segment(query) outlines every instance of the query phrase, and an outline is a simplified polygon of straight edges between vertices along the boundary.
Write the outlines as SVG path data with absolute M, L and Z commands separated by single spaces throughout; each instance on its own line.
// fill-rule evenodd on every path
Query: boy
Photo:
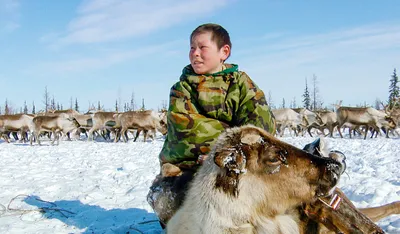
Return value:
M 161 226 L 164 227 L 183 202 L 189 184 L 200 165 L 204 155 L 208 154 L 220 133 L 226 128 L 248 124 L 252 124 L 275 134 L 275 120 L 266 102 L 264 94 L 254 83 L 245 72 L 238 71 L 238 65 L 223 63 L 230 55 L 232 45 L 227 31 L 218 24 L 205 24 L 195 28 L 190 37 L 191 48 L 189 53 L 190 65 L 185 67 L 179 81 L 171 88 L 170 97 L 170 104 L 168 112 L 168 134 L 159 156 L 160 160 L 161 171 L 154 181 L 147 196 L 147 200 L 159 218 Z M 310 206 L 303 209 L 304 214 L 316 214 L 318 210 L 323 210 L 323 214 L 315 220 L 321 219 L 330 224 L 329 228 L 333 230 L 339 230 L 331 219 L 344 220 L 354 218 L 355 208 L 349 201 L 340 205 L 344 208 L 350 210 L 349 214 L 344 214 L 326 207 Z M 380 229 L 371 222 L 363 225 L 373 228 Z M 307 227 L 313 229 L 314 221 L 309 220 Z M 359 232 L 358 227 L 352 227 L 355 232 Z M 348 199 L 341 192 L 343 199 Z
M 201 163 L 202 157 L 210 152 L 212 146 L 221 132 L 226 128 L 248 124 L 252 124 L 273 133 L 275 132 L 275 121 L 266 101 L 264 94 L 245 72 L 238 71 L 238 65 L 224 63 L 230 55 L 232 46 L 228 32 L 218 24 L 205 24 L 195 28 L 190 37 L 190 50 L 189 54 L 190 64 L 184 68 L 180 80 L 171 88 L 170 97 L 170 104 L 168 112 L 168 134 L 161 152 L 159 156 L 161 165 L 161 172 L 154 181 L 147 198 L 160 220 L 161 226 L 165 225 L 182 203 L 187 186 Z

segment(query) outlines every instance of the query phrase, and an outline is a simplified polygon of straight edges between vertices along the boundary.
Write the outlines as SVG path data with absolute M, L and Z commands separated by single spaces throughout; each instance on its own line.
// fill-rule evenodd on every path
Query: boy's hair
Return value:
M 221 26 L 217 24 L 209 23 L 198 26 L 191 34 L 190 37 L 190 41 L 192 41 L 192 38 L 197 35 L 203 33 L 207 32 L 211 32 L 212 33 L 211 40 L 215 42 L 217 45 L 218 49 L 220 49 L 225 45 L 229 45 L 232 49 L 232 45 L 229 34 L 226 29 L 225 29 Z M 230 53 L 227 58 L 228 59 L 230 55 Z

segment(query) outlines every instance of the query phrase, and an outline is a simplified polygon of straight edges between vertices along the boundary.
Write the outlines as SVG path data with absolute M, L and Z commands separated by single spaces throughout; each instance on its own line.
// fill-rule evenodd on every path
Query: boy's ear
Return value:
M 229 45 L 224 45 L 221 49 L 221 51 L 223 54 L 221 59 L 224 61 L 230 56 L 231 49 Z

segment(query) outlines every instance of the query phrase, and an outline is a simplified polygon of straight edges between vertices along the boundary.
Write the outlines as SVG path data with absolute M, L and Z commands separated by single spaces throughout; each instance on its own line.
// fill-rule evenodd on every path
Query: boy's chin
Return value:
M 196 68 L 192 66 L 195 73 L 199 75 L 204 75 L 216 73 L 216 70 L 215 72 L 213 71 L 203 69 L 199 68 Z

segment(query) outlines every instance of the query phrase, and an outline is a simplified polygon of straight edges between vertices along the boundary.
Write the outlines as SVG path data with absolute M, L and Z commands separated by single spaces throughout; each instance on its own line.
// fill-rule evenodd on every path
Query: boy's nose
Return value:
M 196 48 L 192 50 L 192 53 L 194 57 L 195 55 L 197 58 L 200 54 L 200 49 L 198 48 Z

